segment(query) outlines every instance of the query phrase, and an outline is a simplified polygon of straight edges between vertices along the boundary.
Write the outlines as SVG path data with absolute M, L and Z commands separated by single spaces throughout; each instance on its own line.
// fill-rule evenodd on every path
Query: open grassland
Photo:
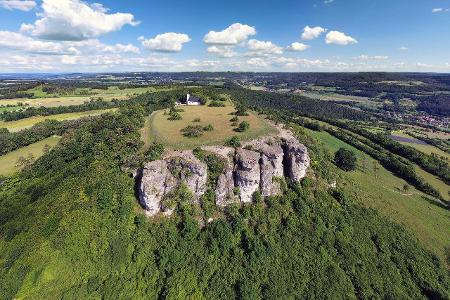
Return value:
M 405 145 L 410 146 L 418 150 L 427 154 L 431 154 L 434 153 L 438 155 L 440 157 L 444 157 L 450 160 L 450 154 L 447 153 L 436 147 L 432 145 L 427 144 L 420 141 L 419 143 L 414 142 L 415 138 L 402 131 L 395 131 L 391 134 L 394 136 L 397 136 L 406 138 L 411 139 L 411 142 L 403 141 L 398 141 L 402 144 Z
M 445 258 L 445 248 L 450 247 L 450 237 L 446 228 L 450 228 L 450 211 L 437 205 L 427 198 L 427 196 L 411 187 L 408 192 L 404 192 L 402 188 L 407 182 L 397 177 L 377 163 L 374 159 L 364 153 L 327 133 L 328 132 L 318 132 L 306 129 L 307 133 L 322 142 L 327 149 L 333 153 L 342 147 L 352 150 L 357 154 L 359 166 L 357 170 L 347 173 L 352 180 L 350 184 L 344 188 L 358 197 L 358 198 L 365 206 L 373 208 L 394 221 L 402 224 L 412 232 L 425 247 L 432 251 L 444 260 Z M 377 170 L 373 167 L 375 163 Z M 420 172 L 419 175 L 424 176 Z
M 78 118 L 89 116 L 94 116 L 109 112 L 115 111 L 117 109 L 107 109 L 103 110 L 97 110 L 81 112 L 69 113 L 60 114 L 48 116 L 38 116 L 22 119 L 15 121 L 11 121 L 7 122 L 3 121 L 0 121 L 0 128 L 7 128 L 11 132 L 16 132 L 26 128 L 29 128 L 36 124 L 45 120 L 59 120 L 57 121 L 80 119 Z
M 16 165 L 16 163 L 21 156 L 26 158 L 31 153 L 36 159 L 43 155 L 43 150 L 45 145 L 53 147 L 59 142 L 60 138 L 59 136 L 53 136 L 40 141 L 27 146 L 8 153 L 0 157 L 0 175 L 8 176 L 14 173 L 20 169 Z
M 191 106 L 185 106 L 179 107 L 185 111 L 180 113 L 183 119 L 176 121 L 167 120 L 169 115 L 165 115 L 163 110 L 159 111 L 153 113 L 146 122 L 147 126 L 142 130 L 143 140 L 147 143 L 154 141 L 161 143 L 170 148 L 177 149 L 187 149 L 196 147 L 202 145 L 208 145 L 223 144 L 228 139 L 233 136 L 237 136 L 242 140 L 254 138 L 258 136 L 276 132 L 275 129 L 260 117 L 253 113 L 249 113 L 249 116 L 239 116 L 239 122 L 246 121 L 250 124 L 250 127 L 245 133 L 235 132 L 230 120 L 233 116 L 232 114 L 235 110 L 233 106 L 229 104 L 225 107 Z M 194 138 L 186 137 L 182 135 L 181 130 L 189 125 L 197 125 L 206 126 L 211 124 L 215 129 L 209 132 L 204 132 L 202 136 Z M 201 122 L 193 122 L 195 118 L 200 118 Z
M 170 90 L 170 88 L 142 87 L 143 88 L 130 88 L 120 89 L 116 86 L 112 86 L 105 90 L 101 89 L 86 89 L 78 88 L 73 93 L 61 95 L 55 94 L 48 94 L 42 91 L 42 87 L 37 87 L 26 92 L 35 94 L 33 98 L 26 98 L 8 99 L 0 100 L 0 105 L 7 105 L 9 104 L 16 105 L 20 103 L 26 104 L 33 107 L 40 107 L 38 106 L 50 107 L 78 105 L 88 101 L 92 98 L 101 98 L 106 101 L 110 101 L 114 99 L 122 100 L 126 100 L 134 96 L 148 92 L 152 92 Z

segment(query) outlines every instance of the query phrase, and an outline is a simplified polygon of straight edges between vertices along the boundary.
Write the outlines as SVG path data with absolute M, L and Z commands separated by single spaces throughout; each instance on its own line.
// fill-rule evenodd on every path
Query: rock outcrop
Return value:
M 245 203 L 252 202 L 252 197 L 254 193 L 259 189 L 260 185 L 260 178 L 261 174 L 260 167 L 260 153 L 240 148 L 236 150 L 235 180 L 235 185 L 239 190 L 240 197 L 241 201 Z
M 200 196 L 204 194 L 206 190 L 207 176 L 207 169 L 206 165 L 193 156 L 191 151 L 191 155 L 177 156 L 168 156 L 164 159 L 151 162 L 146 164 L 143 169 L 141 182 L 139 188 L 139 196 L 141 204 L 150 216 L 162 211 L 170 215 L 173 209 L 164 206 L 163 201 L 176 187 L 183 183 L 187 186 L 194 196 L 194 201 L 198 200 Z
M 286 177 L 295 182 L 299 182 L 305 176 L 310 163 L 307 148 L 296 139 L 290 131 L 283 130 L 278 137 L 269 136 L 249 141 L 243 144 L 241 148 L 236 149 L 228 147 L 214 146 L 203 146 L 203 150 L 208 151 L 220 157 L 225 163 L 223 171 L 219 176 L 214 190 L 216 205 L 223 207 L 239 201 L 246 203 L 252 202 L 254 193 L 259 190 L 264 197 L 277 195 L 281 193 L 281 179 Z M 172 210 L 164 205 L 164 199 L 181 184 L 185 184 L 194 196 L 196 202 L 207 190 L 208 169 L 206 165 L 194 156 L 192 151 L 175 151 L 167 154 L 160 160 L 147 163 L 142 170 L 142 179 L 140 179 L 139 192 L 140 202 L 150 216 L 160 212 L 171 214 Z
M 283 139 L 284 143 L 283 145 L 285 154 L 284 157 L 284 164 L 287 171 L 287 177 L 288 177 L 295 182 L 299 182 L 299 181 L 306 176 L 306 172 L 310 164 L 310 159 L 308 153 L 307 148 L 298 141 L 295 137 L 291 136 Z

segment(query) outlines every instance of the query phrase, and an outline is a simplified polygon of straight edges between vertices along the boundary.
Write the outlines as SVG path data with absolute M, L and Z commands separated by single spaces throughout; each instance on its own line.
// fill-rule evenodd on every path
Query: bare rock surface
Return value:
M 224 207 L 230 204 L 237 202 L 238 200 L 234 194 L 234 161 L 235 149 L 230 147 L 220 146 L 205 146 L 201 149 L 214 153 L 226 161 L 223 173 L 219 176 L 216 188 L 215 189 L 215 199 L 218 206 Z
M 300 182 L 300 180 L 306 176 L 306 172 L 310 165 L 310 160 L 307 149 L 303 144 L 301 144 L 295 137 L 291 136 L 289 137 L 284 137 L 285 157 L 285 169 L 286 167 L 288 177 L 295 182 Z
M 222 207 L 240 201 L 244 203 L 252 202 L 254 193 L 259 190 L 264 197 L 278 195 L 282 192 L 279 179 L 286 177 L 297 183 L 305 176 L 310 164 L 307 148 L 298 141 L 290 130 L 284 128 L 280 125 L 276 125 L 279 133 L 244 142 L 239 149 L 221 146 L 203 146 L 202 149 L 218 156 L 226 162 L 223 172 L 219 175 L 216 187 L 214 188 L 216 204 Z M 206 164 L 196 158 L 191 150 L 184 151 L 167 151 L 161 160 L 151 162 L 146 164 L 142 170 L 142 177 L 139 184 L 139 196 L 141 204 L 147 211 L 147 215 L 154 215 L 160 211 L 169 216 L 174 210 L 163 206 L 165 197 L 183 182 L 193 194 L 195 202 L 207 191 L 208 170 Z M 239 190 L 239 195 L 235 195 L 235 190 Z
M 257 152 L 240 148 L 236 152 L 235 179 L 235 186 L 239 188 L 241 201 L 245 203 L 252 201 L 252 197 L 254 193 L 259 189 L 260 181 L 260 154 Z
M 176 180 L 170 172 L 167 166 L 167 162 L 163 160 L 157 160 L 146 164 L 143 169 L 141 182 L 139 188 L 139 196 L 141 204 L 146 210 L 148 215 L 154 215 L 161 211 L 161 201 L 163 200 L 164 196 L 171 192 L 176 185 Z

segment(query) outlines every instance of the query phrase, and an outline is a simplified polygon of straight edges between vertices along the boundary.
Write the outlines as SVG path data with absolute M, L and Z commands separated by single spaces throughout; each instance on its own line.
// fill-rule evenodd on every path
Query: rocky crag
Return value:
M 220 146 L 206 146 L 201 149 L 212 153 L 221 158 L 225 163 L 222 174 L 218 177 L 215 193 L 216 205 L 223 207 L 236 202 L 248 203 L 252 202 L 254 193 L 259 190 L 262 196 L 266 197 L 280 194 L 282 192 L 281 185 L 283 178 L 288 178 L 294 182 L 298 182 L 305 177 L 310 161 L 307 149 L 294 137 L 290 131 L 283 130 L 278 137 L 268 136 L 246 142 L 238 149 Z M 159 160 L 147 163 L 142 170 L 139 185 L 139 196 L 141 204 L 146 210 L 148 215 L 154 215 L 161 212 L 167 215 L 172 214 L 172 208 L 165 205 L 164 199 L 170 195 L 180 184 L 184 183 L 194 196 L 194 201 L 197 202 L 207 189 L 208 170 L 206 165 L 194 156 L 192 151 L 172 151 Z

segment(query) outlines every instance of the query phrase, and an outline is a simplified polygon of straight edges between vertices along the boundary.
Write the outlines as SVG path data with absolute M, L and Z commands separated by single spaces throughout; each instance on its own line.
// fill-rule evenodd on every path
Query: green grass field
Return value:
M 94 116 L 102 114 L 108 112 L 112 112 L 117 109 L 107 109 L 105 110 L 95 110 L 91 111 L 70 113 L 60 114 L 49 116 L 39 116 L 13 121 L 6 122 L 4 121 L 0 121 L 0 128 L 7 128 L 11 132 L 16 132 L 26 128 L 29 128 L 36 124 L 45 120 L 56 120 L 60 121 L 67 120 L 72 120 L 88 116 Z
M 404 145 L 410 146 L 418 150 L 427 154 L 431 154 L 434 153 L 438 155 L 446 158 L 450 161 L 450 154 L 447 153 L 436 147 L 432 145 L 426 144 L 426 145 L 414 143 L 404 142 L 399 142 Z M 416 139 L 415 138 L 402 131 L 393 131 L 392 135 L 409 138 L 414 139 Z
M 379 169 L 376 172 L 373 167 L 375 160 L 366 154 L 325 132 L 317 132 L 306 129 L 307 133 L 322 142 L 329 151 L 333 153 L 341 147 L 349 149 L 353 151 L 357 154 L 359 167 L 356 171 L 349 172 L 348 175 L 352 181 L 350 185 L 343 188 L 356 195 L 363 205 L 373 208 L 394 221 L 402 224 L 412 232 L 424 246 L 436 254 L 443 259 L 445 259 L 445 248 L 450 246 L 450 237 L 446 228 L 450 228 L 450 211 L 435 204 L 430 200 L 428 202 L 425 195 L 411 187 L 407 193 L 402 191 L 402 187 L 406 182 L 393 174 L 378 164 Z
M 276 132 L 275 129 L 266 122 L 259 116 L 251 112 L 248 116 L 239 117 L 239 122 L 246 121 L 250 124 L 250 128 L 246 132 L 240 133 L 233 130 L 230 120 L 233 117 L 234 107 L 229 104 L 225 107 L 191 106 L 184 106 L 180 107 L 185 111 L 180 113 L 184 119 L 176 121 L 167 120 L 168 116 L 164 114 L 163 110 L 155 112 L 150 116 L 146 123 L 146 127 L 141 132 L 143 135 L 143 139 L 147 144 L 152 141 L 161 143 L 168 147 L 175 149 L 187 149 L 194 148 L 200 145 L 222 145 L 226 140 L 235 135 L 241 138 L 242 140 L 254 138 L 258 136 Z M 180 130 L 189 125 L 200 125 L 205 126 L 211 124 L 215 129 L 210 132 L 205 132 L 202 136 L 195 138 L 191 138 L 183 136 Z M 195 118 L 200 118 L 202 122 L 196 123 L 192 122 Z
M 0 157 L 0 175 L 4 175 L 7 176 L 12 174 L 19 170 L 16 166 L 17 159 L 22 156 L 26 158 L 31 153 L 36 159 L 43 155 L 43 149 L 45 145 L 50 145 L 48 146 L 53 147 L 59 142 L 60 138 L 59 136 L 52 136 L 41 141 L 34 143 L 30 145 L 16 150 L 8 153 Z
M 97 89 L 84 89 L 78 88 L 72 94 L 66 95 L 48 94 L 42 91 L 42 87 L 37 87 L 26 92 L 35 94 L 33 98 L 8 99 L 0 100 L 0 105 L 5 105 L 10 104 L 15 105 L 18 103 L 23 103 L 33 107 L 37 107 L 41 106 L 50 107 L 78 105 L 88 101 L 92 98 L 101 98 L 106 101 L 110 101 L 114 99 L 123 100 L 129 99 L 130 97 L 148 92 L 171 90 L 168 88 L 158 88 L 152 87 L 132 88 L 120 89 L 116 86 L 110 86 L 107 90 Z M 85 95 L 87 91 L 89 94 Z

